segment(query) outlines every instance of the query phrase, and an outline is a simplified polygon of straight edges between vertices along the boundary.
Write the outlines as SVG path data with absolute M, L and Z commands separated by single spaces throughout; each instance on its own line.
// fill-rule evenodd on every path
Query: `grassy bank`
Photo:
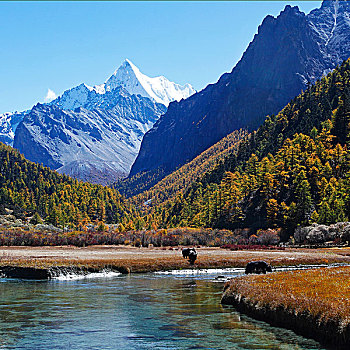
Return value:
M 349 347 L 350 343 L 350 267 L 339 267 L 335 268 L 325 268 L 314 270 L 281 272 L 265 275 L 254 275 L 237 278 L 226 283 L 222 303 L 236 306 L 239 310 L 247 313 L 252 316 L 266 321 L 274 325 L 290 328 L 306 336 L 311 337 L 326 343 L 331 343 L 337 346 Z
M 194 268 L 218 268 L 245 267 L 249 261 L 264 260 L 274 266 L 285 266 L 339 263 L 350 263 L 350 256 L 319 250 L 306 250 L 300 249 L 277 251 L 233 251 L 217 248 L 197 248 L 198 258 L 193 267 L 182 256 L 180 247 L 164 248 L 140 248 L 120 246 L 94 246 L 85 248 L 69 247 L 0 247 L 0 266 L 14 266 L 44 268 L 60 266 L 74 266 L 88 268 L 101 269 L 111 267 L 120 267 L 135 272 L 146 272 Z

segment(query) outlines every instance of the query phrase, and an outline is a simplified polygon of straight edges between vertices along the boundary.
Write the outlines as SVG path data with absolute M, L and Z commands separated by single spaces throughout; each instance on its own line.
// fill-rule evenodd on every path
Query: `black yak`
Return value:
M 191 250 L 191 248 L 183 248 L 182 251 L 183 258 L 186 258 L 184 259 L 188 258 L 189 254 Z
M 272 268 L 271 265 L 270 265 L 264 261 L 257 261 L 255 262 L 249 262 L 246 267 L 245 272 L 245 274 L 249 274 L 253 273 L 260 274 L 266 274 L 266 272 L 272 272 Z
M 182 250 L 182 254 L 184 258 L 189 260 L 189 261 L 192 266 L 197 258 L 197 253 L 195 249 L 196 248 L 183 248 Z
M 189 254 L 188 257 L 190 263 L 192 266 L 197 258 L 197 252 L 193 249 L 192 249 Z

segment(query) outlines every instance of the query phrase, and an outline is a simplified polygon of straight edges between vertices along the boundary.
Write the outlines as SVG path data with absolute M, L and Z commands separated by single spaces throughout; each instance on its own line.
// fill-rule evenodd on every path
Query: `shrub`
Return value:
M 41 224 L 43 223 L 43 221 L 40 216 L 36 211 L 35 213 L 31 219 L 30 218 L 30 223 L 34 225 Z
M 344 242 L 350 242 L 350 222 L 339 222 L 330 226 L 315 224 L 305 227 L 299 227 L 295 230 L 294 234 L 294 238 L 296 243 L 320 244 L 331 241 L 335 243 Z
M 279 243 L 280 241 L 279 232 L 276 230 L 269 229 L 265 230 L 259 230 L 257 236 L 259 243 L 263 245 L 275 245 Z

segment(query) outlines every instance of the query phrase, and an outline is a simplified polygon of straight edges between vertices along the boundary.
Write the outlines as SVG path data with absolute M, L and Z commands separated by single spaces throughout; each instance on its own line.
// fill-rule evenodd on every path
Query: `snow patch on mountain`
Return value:
M 16 112 L 10 113 L 12 112 L 5 113 L 0 115 L 0 142 L 2 142 L 11 146 L 13 145 L 13 142 L 15 134 L 17 127 L 24 117 L 29 111 L 25 111 L 23 112 Z
M 337 0 L 325 0 L 320 8 L 311 11 L 307 17 L 310 26 L 316 35 L 320 50 L 323 55 L 326 65 L 329 65 L 325 69 L 333 68 L 344 60 L 350 50 L 350 1 L 346 0 L 341 1 Z
M 64 91 L 63 95 L 52 101 L 50 104 L 58 106 L 66 110 L 73 110 L 76 108 L 85 106 L 89 99 L 90 92 L 94 92 L 96 93 L 94 89 L 83 83 L 71 89 Z

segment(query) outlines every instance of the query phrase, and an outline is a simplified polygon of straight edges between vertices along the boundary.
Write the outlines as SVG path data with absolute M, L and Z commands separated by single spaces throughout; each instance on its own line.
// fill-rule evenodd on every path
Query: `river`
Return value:
M 243 273 L 237 269 L 229 272 L 215 271 L 211 273 L 196 274 L 176 273 L 158 273 L 122 275 L 111 274 L 90 276 L 90 278 L 78 279 L 72 276 L 49 281 L 28 281 L 0 279 L 0 349 L 115 349 L 119 350 L 166 349 L 323 349 L 319 343 L 299 336 L 290 331 L 273 327 L 240 314 L 230 307 L 224 307 L 219 303 L 224 283 L 214 278 L 220 275 L 232 276 Z

